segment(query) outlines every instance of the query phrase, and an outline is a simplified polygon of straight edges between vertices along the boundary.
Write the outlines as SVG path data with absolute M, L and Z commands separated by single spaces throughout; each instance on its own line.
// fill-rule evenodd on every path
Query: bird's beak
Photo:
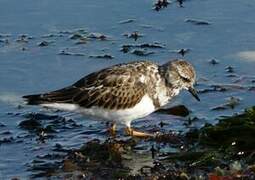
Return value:
M 190 87 L 188 90 L 195 98 L 196 100 L 200 101 L 200 99 L 196 90 L 194 87 Z

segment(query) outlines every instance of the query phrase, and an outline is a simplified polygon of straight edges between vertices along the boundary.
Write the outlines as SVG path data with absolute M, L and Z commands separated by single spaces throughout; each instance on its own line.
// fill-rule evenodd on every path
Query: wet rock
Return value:
M 153 42 L 155 43 L 150 43 L 136 44 L 126 44 L 122 45 L 122 48 L 128 49 L 126 48 L 165 48 L 165 46 L 157 42 Z
M 146 48 L 165 48 L 165 46 L 157 42 L 153 42 L 155 43 L 146 43 L 138 45 L 137 47 Z
M 177 0 L 177 1 L 179 5 L 179 7 L 183 7 L 183 4 L 184 0 Z
M 77 165 L 70 160 L 66 159 L 67 160 L 64 160 L 62 168 L 64 172 L 72 172 L 78 170 L 79 168 Z
M 81 127 L 81 126 L 77 124 L 71 119 L 67 119 L 63 117 L 56 115 L 49 115 L 41 113 L 30 113 L 23 116 L 27 118 L 27 119 L 19 123 L 19 127 L 23 129 L 28 130 L 28 132 L 34 135 L 35 134 L 37 138 L 36 140 L 41 142 L 44 143 L 46 139 L 53 138 L 55 133 L 62 131 L 66 129 L 70 129 L 77 128 Z
M 166 133 L 164 134 L 160 134 L 156 135 L 155 139 L 154 140 L 159 143 L 168 143 L 173 145 L 174 144 L 180 144 L 182 141 L 181 136 L 176 135 L 178 134 L 172 133 Z
M 10 43 L 8 39 L 0 39 L 0 43 L 2 43 L 6 45 Z
M 119 50 L 122 51 L 124 53 L 128 53 L 130 51 L 131 47 L 126 45 L 123 45 L 121 49 Z
M 237 74 L 227 74 L 226 77 L 231 77 L 229 78 L 238 77 L 240 76 Z
M 227 99 L 227 102 L 221 105 L 211 108 L 211 110 L 222 110 L 229 109 L 233 109 L 238 105 L 240 104 L 241 99 L 237 97 L 231 97 Z
M 155 53 L 151 51 L 147 51 L 146 49 L 133 49 L 131 52 L 131 53 L 136 55 L 139 56 L 147 56 Z
M 51 138 L 53 136 L 51 135 L 46 134 L 49 133 L 54 133 L 56 132 L 53 128 L 49 126 L 45 126 L 45 128 L 38 120 L 32 119 L 28 119 L 30 120 L 25 120 L 20 122 L 19 125 L 20 128 L 27 130 L 36 134 L 37 136 L 37 140 L 42 141 L 43 141 L 47 138 Z
M 49 46 L 50 42 L 48 41 L 43 41 L 39 43 L 38 44 L 39 47 L 44 47 Z
M 227 73 L 234 73 L 234 67 L 230 66 L 227 66 L 225 69 Z
M 26 47 L 22 47 L 21 50 L 23 51 L 25 51 L 30 50 Z
M 6 34 L 0 33 L 0 38 L 6 38 L 11 37 L 11 34 Z
M 117 142 L 109 142 L 101 143 L 97 140 L 92 140 L 79 149 L 69 152 L 64 162 L 64 166 L 63 167 L 65 171 L 83 170 L 83 173 L 85 169 L 87 172 L 92 172 L 92 173 L 96 179 L 104 177 L 104 178 L 109 179 L 122 178 L 126 176 L 128 172 L 126 168 L 123 167 L 122 162 L 121 151 L 122 153 L 124 144 Z
M 187 19 L 184 21 L 195 25 L 209 25 L 212 24 L 206 21 L 194 19 Z
M 114 57 L 112 55 L 108 54 L 104 54 L 102 55 L 91 55 L 88 57 L 93 58 L 106 59 L 113 59 Z
M 119 21 L 119 24 L 124 24 L 131 23 L 137 21 L 134 19 L 127 19 L 125 20 Z
M 202 93 L 217 92 L 221 92 L 241 90 L 245 90 L 247 87 L 242 85 L 236 84 L 213 84 L 208 88 L 206 88 L 198 90 L 198 93 Z
M 65 50 L 61 50 L 58 54 L 58 55 L 62 55 L 73 56 L 84 56 L 86 55 L 82 53 L 78 53 L 68 52 Z
M 50 160 L 61 159 L 65 157 L 65 154 L 61 153 L 47 153 L 49 154 L 41 155 L 37 155 L 36 158 Z
M 0 139 L 0 145 L 5 144 L 13 143 L 14 142 L 14 138 L 12 137 L 7 137 Z
M 184 57 L 185 55 L 186 54 L 190 52 L 192 50 L 188 48 L 181 48 L 183 49 L 171 50 L 170 51 L 171 53 L 175 53 L 179 54 Z
M 0 135 L 11 135 L 12 133 L 12 132 L 7 130 L 7 131 L 0 132 Z
M 216 146 L 226 146 L 224 147 L 231 146 L 232 148 L 234 142 L 235 149 L 231 148 L 230 150 L 233 150 L 237 152 L 242 151 L 253 149 L 255 144 L 254 143 L 254 132 L 255 126 L 254 128 L 255 112 L 255 107 L 251 107 L 253 108 L 248 109 L 242 114 L 236 115 L 232 117 L 228 117 L 222 118 L 219 122 L 219 123 L 214 126 L 210 125 L 207 125 L 200 130 L 201 133 L 200 136 L 201 143 Z M 218 139 L 219 141 L 215 140 Z
M 246 89 L 246 87 L 242 85 L 236 84 L 214 84 L 210 86 L 218 91 L 222 92 L 232 90 L 242 90 Z
M 77 32 L 74 30 L 61 30 L 56 33 L 60 34 L 69 35 Z
M 154 5 L 154 10 L 158 11 L 162 9 L 162 8 L 166 8 L 167 7 L 169 3 L 168 0 L 157 0 L 157 1 Z
M 144 28 L 148 29 L 153 28 L 153 25 L 147 24 L 140 24 L 141 27 Z
M 18 43 L 28 43 L 28 40 L 26 35 L 22 35 L 15 41 Z
M 191 50 L 189 49 L 180 49 L 177 53 L 183 56 Z
M 190 113 L 189 109 L 186 106 L 182 105 L 177 105 L 179 106 L 175 106 L 170 108 L 164 109 L 160 109 L 155 112 L 158 113 L 169 114 L 171 115 L 180 116 L 184 117 L 189 115 Z
M 109 38 L 105 35 L 100 33 L 90 33 L 87 37 L 87 38 L 96 39 L 102 40 L 106 40 Z
M 0 122 L 0 127 L 5 127 L 5 125 L 4 124 Z
M 255 91 L 255 86 L 252 86 L 247 89 L 250 91 Z
M 73 40 L 82 39 L 85 37 L 83 35 L 78 33 L 75 33 L 71 35 L 70 36 L 69 38 Z
M 218 89 L 214 87 L 210 87 L 210 88 L 199 89 L 198 92 L 200 94 L 214 92 L 218 91 L 218 90 Z M 222 92 L 223 91 L 227 91 L 224 89 L 220 89 L 219 91 Z
M 219 60 L 214 59 L 210 59 L 212 60 L 209 60 L 209 64 L 215 65 L 219 64 Z
M 128 38 L 131 38 L 135 40 L 135 41 L 139 38 L 143 36 L 143 34 L 138 33 L 140 32 L 135 31 L 135 32 L 122 34 Z
M 24 115 L 24 117 L 29 119 L 36 120 L 50 120 L 59 119 L 63 119 L 63 118 L 57 115 L 50 115 L 42 113 L 28 113 Z
M 239 78 L 237 78 L 232 82 L 235 83 L 246 83 L 244 82 L 251 83 L 249 82 L 253 83 L 253 80 L 255 77 L 253 76 L 242 75 L 242 76 L 239 75 L 235 76 Z
M 34 119 L 28 119 L 30 120 L 25 120 L 20 122 L 19 125 L 21 128 L 29 130 L 33 130 L 40 129 L 42 127 L 41 123 Z
M 75 33 L 68 37 L 73 40 L 78 40 L 78 42 L 74 43 L 78 45 L 79 44 L 85 44 L 90 40 L 83 34 L 82 34 L 75 32 L 77 33 Z
M 59 168 L 60 164 L 59 162 L 53 162 L 55 163 L 50 162 L 40 161 L 38 162 L 34 161 L 30 166 L 29 170 L 33 172 L 34 172 L 34 173 L 31 178 L 33 179 L 36 178 L 44 178 L 52 176 L 55 174 L 57 169 Z
M 30 41 L 28 40 L 34 39 L 34 38 L 25 34 L 20 34 L 22 35 L 19 35 L 17 40 L 15 41 L 18 43 L 27 43 Z
M 147 49 L 154 48 L 163 48 L 165 47 L 161 44 L 156 42 L 152 43 L 148 43 L 138 44 L 126 44 L 122 45 L 122 46 L 120 50 L 121 51 L 124 53 L 127 53 L 131 51 L 131 53 L 139 56 L 145 56 L 155 53 L 151 51 L 147 51 Z
M 63 147 L 61 144 L 57 143 L 56 143 L 53 149 L 53 151 L 58 152 L 70 152 L 70 150 Z

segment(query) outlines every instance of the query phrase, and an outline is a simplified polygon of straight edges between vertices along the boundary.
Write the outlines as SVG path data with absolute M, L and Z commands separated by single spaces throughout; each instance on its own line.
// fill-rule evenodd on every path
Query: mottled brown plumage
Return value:
M 146 93 L 155 88 L 155 84 L 151 83 L 158 78 L 156 75 L 154 78 L 154 72 L 158 70 L 158 67 L 153 63 L 144 61 L 142 62 L 132 62 L 134 63 L 116 65 L 106 69 L 96 72 L 90 74 L 81 79 L 72 85 L 68 87 L 55 91 L 39 95 L 24 96 L 26 98 L 28 98 L 28 103 L 31 104 L 56 103 L 70 103 L 77 104 L 82 107 L 87 108 L 94 106 L 102 107 L 108 109 L 123 109 L 130 108 L 136 105 Z M 142 77 L 150 77 L 144 79 L 144 83 L 139 79 Z M 33 100 L 33 96 L 38 99 L 36 101 Z M 155 102 L 157 107 L 159 106 L 158 102 Z

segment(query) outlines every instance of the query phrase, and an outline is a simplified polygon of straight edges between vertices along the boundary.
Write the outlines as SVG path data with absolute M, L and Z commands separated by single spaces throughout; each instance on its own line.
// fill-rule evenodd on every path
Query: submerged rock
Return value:
M 75 33 L 71 35 L 70 34 L 69 38 L 74 40 L 79 39 L 81 39 L 85 37 L 83 35 L 78 33 Z
M 42 47 L 49 46 L 49 44 L 52 42 L 47 41 L 43 41 L 39 43 L 38 42 L 38 46 Z
M 127 19 L 125 20 L 119 21 L 118 23 L 120 24 L 124 24 L 131 23 L 137 20 L 133 19 Z
M 131 38 L 135 40 L 135 41 L 139 38 L 143 36 L 143 34 L 138 33 L 140 32 L 135 31 L 135 32 L 122 34 L 128 38 Z
M 62 55 L 73 56 L 84 56 L 86 55 L 82 53 L 78 53 L 68 52 L 65 50 L 61 50 L 58 54 L 58 55 Z
M 243 85 L 237 84 L 212 84 L 207 88 L 206 88 L 198 90 L 199 93 L 203 93 L 216 92 L 223 92 L 230 91 L 243 90 L 248 89 L 248 87 Z
M 219 64 L 219 60 L 215 59 L 211 59 L 210 61 L 209 59 L 209 63 L 213 65 L 215 65 Z
M 155 53 L 151 51 L 147 51 L 146 49 L 133 49 L 131 52 L 131 53 L 136 55 L 139 56 L 147 56 Z
M 221 105 L 219 105 L 215 107 L 211 108 L 211 110 L 220 110 L 233 109 L 238 105 L 240 104 L 241 99 L 237 97 L 231 97 L 227 99 L 227 102 Z
M 0 122 L 0 127 L 5 127 L 6 125 Z
M 42 127 L 41 123 L 34 119 L 28 119 L 30 120 L 25 120 L 20 122 L 19 125 L 21 128 L 29 130 L 34 130 L 38 129 Z
M 106 40 L 109 38 L 105 35 L 100 33 L 91 33 L 89 34 L 88 34 L 87 38 L 96 39 L 102 40 Z
M 11 37 L 11 34 L 6 34 L 0 33 L 0 38 L 6 38 Z
M 225 69 L 227 73 L 234 73 L 235 71 L 234 72 L 234 67 L 232 66 L 227 66 Z
M 106 59 L 113 59 L 114 57 L 112 55 L 108 54 L 104 54 L 102 55 L 91 55 L 88 57 L 93 58 Z
M 184 117 L 189 115 L 190 113 L 190 111 L 186 106 L 182 105 L 177 105 L 179 106 L 175 106 L 170 108 L 164 109 L 160 109 L 155 112 L 158 113 L 169 114 L 171 115 L 180 116 Z
M 163 8 L 165 8 L 169 5 L 167 4 L 171 4 L 167 1 L 169 0 L 158 0 L 154 5 L 154 10 L 158 11 L 162 9 Z
M 191 19 L 187 19 L 184 21 L 195 25 L 209 25 L 212 24 L 208 22 L 203 20 Z
M 165 46 L 157 42 L 153 42 L 155 43 L 150 43 L 134 44 L 123 44 L 122 47 L 123 53 L 124 51 L 123 49 L 130 50 L 128 49 L 135 48 L 165 48 Z
M 183 49 L 171 50 L 170 52 L 179 54 L 184 57 L 185 55 L 186 54 L 190 52 L 192 50 L 188 48 L 181 48 Z

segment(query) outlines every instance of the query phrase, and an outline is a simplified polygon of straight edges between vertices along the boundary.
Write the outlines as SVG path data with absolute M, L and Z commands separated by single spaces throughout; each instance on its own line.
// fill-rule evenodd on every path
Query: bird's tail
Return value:
M 69 87 L 67 88 L 61 89 L 56 91 L 48 92 L 50 93 L 41 94 L 27 95 L 22 97 L 26 100 L 26 101 L 28 105 L 37 105 L 51 103 L 71 103 L 73 100 L 74 95 L 78 92 L 78 89 L 73 87 Z
M 47 102 L 45 98 L 44 98 L 42 94 L 36 94 L 32 95 L 28 95 L 24 96 L 23 97 L 29 106 L 30 105 L 37 105 L 42 104 Z

